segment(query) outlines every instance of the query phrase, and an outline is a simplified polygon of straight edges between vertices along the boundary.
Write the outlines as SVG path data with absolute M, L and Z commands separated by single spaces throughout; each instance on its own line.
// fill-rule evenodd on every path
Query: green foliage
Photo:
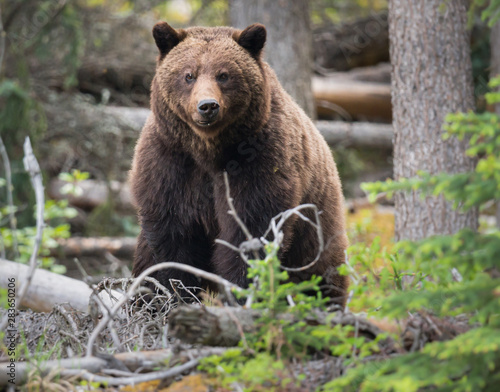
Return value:
M 370 362 L 349 371 L 346 376 L 335 380 L 325 385 L 324 391 L 402 391 L 407 392 L 425 390 L 450 391 L 497 391 L 500 380 L 500 375 L 498 371 L 500 354 L 500 335 L 497 328 L 481 327 L 458 336 L 454 340 L 429 344 L 419 352 L 413 353 L 390 359 Z
M 387 9 L 388 5 L 388 0 L 312 0 L 310 4 L 311 20 L 313 24 L 344 23 L 360 17 L 364 17 L 368 16 L 374 12 L 379 12 Z
M 73 173 L 60 173 L 58 178 L 62 181 L 68 182 L 64 185 L 63 185 L 60 191 L 63 194 L 71 194 L 75 196 L 80 196 L 83 194 L 83 190 L 78 184 L 80 181 L 87 180 L 90 176 L 88 172 L 82 172 L 76 169 L 71 171 Z
M 53 201 L 55 200 L 46 200 L 44 208 L 44 217 L 45 223 L 40 250 L 40 267 L 51 270 L 56 273 L 65 273 L 65 267 L 57 264 L 54 258 L 50 256 L 52 250 L 59 246 L 57 240 L 62 239 L 69 238 L 71 234 L 68 220 L 77 216 L 77 211 L 73 208 L 69 207 L 67 200 Z M 17 228 L 13 230 L 7 225 L 8 221 L 8 213 L 11 206 L 3 206 L 0 210 L 0 219 L 3 227 L 0 227 L 0 233 L 2 240 L 3 251 L 7 257 L 11 257 L 22 263 L 28 263 L 34 246 L 36 230 L 35 226 L 28 226 Z M 86 173 L 77 172 L 78 176 L 85 177 Z M 64 176 L 75 178 L 75 176 L 65 173 Z M 14 206 L 14 213 L 18 208 Z M 71 193 L 73 189 L 67 192 Z
M 428 344 L 420 351 L 382 361 L 374 361 L 351 369 L 345 376 L 328 383 L 325 387 L 325 391 L 410 391 L 425 390 L 454 391 L 497 391 L 500 379 L 500 281 L 498 272 L 500 268 L 500 231 L 496 229 L 478 233 L 466 229 L 454 235 L 433 237 L 417 242 L 404 241 L 397 244 L 394 249 L 398 257 L 379 274 L 381 290 L 370 290 L 379 297 L 380 313 L 388 317 L 404 317 L 409 312 L 425 311 L 441 317 L 466 314 L 474 328 L 452 340 Z M 447 116 L 444 138 L 455 137 L 468 139 L 470 146 L 466 153 L 479 160 L 476 169 L 467 173 L 430 175 L 423 172 L 416 178 L 363 185 L 373 198 L 377 192 L 418 191 L 423 195 L 437 196 L 441 195 L 454 202 L 456 207 L 465 210 L 475 207 L 483 208 L 492 202 L 500 199 L 500 119 L 493 114 L 460 113 Z M 385 292 L 383 276 L 392 274 L 398 290 Z M 403 271 L 414 278 L 410 282 L 402 281 L 399 285 L 396 271 Z M 500 102 L 499 93 L 491 93 L 486 97 L 491 103 Z M 492 82 L 492 87 L 500 86 L 500 77 Z
M 21 144 L 22 140 L 26 137 L 25 131 L 30 129 L 29 136 L 35 136 L 43 130 L 46 125 L 44 116 L 39 105 L 30 95 L 28 90 L 15 80 L 6 79 L 0 82 L 0 102 L 4 108 L 0 112 L 0 134 L 6 145 L 10 145 Z M 19 132 L 20 129 L 25 132 Z M 35 117 L 37 121 L 34 121 Z
M 260 260 L 250 260 L 248 276 L 254 282 L 240 294 L 253 299 L 252 308 L 261 311 L 261 316 L 257 321 L 257 332 L 250 334 L 245 334 L 245 338 L 237 349 L 230 350 L 221 356 L 212 356 L 202 361 L 201 369 L 216 377 L 225 388 L 235 383 L 250 391 L 262 391 L 283 390 L 300 385 L 302 377 L 294 378 L 290 371 L 290 364 L 310 359 L 310 350 L 329 352 L 333 355 L 341 357 L 351 362 L 363 358 L 378 350 L 378 340 L 367 342 L 364 337 L 356 336 L 353 326 L 313 325 L 316 318 L 315 309 L 322 309 L 326 307 L 327 299 L 322 297 L 318 285 L 321 279 L 315 276 L 310 280 L 296 284 L 288 282 L 288 273 L 280 269 L 280 263 L 278 257 L 278 246 L 274 243 L 268 243 L 265 248 L 265 258 Z
M 70 225 L 64 222 L 68 219 L 75 217 L 77 213 L 75 209 L 68 207 L 67 200 L 58 201 L 48 200 L 45 204 L 45 217 L 47 225 L 44 228 L 40 252 L 41 268 L 49 269 L 53 272 L 60 273 L 65 273 L 65 267 L 55 263 L 55 259 L 49 256 L 51 250 L 58 247 L 58 239 L 70 238 Z M 19 255 L 15 260 L 22 263 L 28 263 L 33 249 L 36 231 L 36 227 L 28 226 L 13 231 L 9 228 L 5 227 L 0 228 L 0 234 L 2 235 L 5 249 L 8 254 L 14 254 L 14 240 L 17 240 Z
M 488 26 L 491 27 L 500 19 L 500 0 L 475 0 L 471 2 L 470 13 L 470 19 L 474 15 L 474 11 L 481 8 L 481 19 L 488 22 Z
M 350 276 L 350 285 L 349 289 L 353 291 L 352 299 L 349 307 L 355 311 L 363 311 L 369 316 L 375 316 L 385 303 L 387 296 L 397 290 L 402 290 L 402 278 L 410 273 L 402 273 L 398 261 L 397 255 L 381 246 L 380 237 L 376 237 L 370 245 L 361 242 L 353 245 L 348 249 L 349 259 L 347 263 L 339 267 L 340 274 Z

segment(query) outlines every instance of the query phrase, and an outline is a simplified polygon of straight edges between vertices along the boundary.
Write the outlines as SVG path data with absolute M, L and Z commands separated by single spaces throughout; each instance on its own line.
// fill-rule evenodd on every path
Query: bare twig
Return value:
M 134 281 L 127 291 L 116 303 L 109 312 L 103 315 L 103 318 L 95 328 L 90 337 L 88 343 L 86 357 L 92 357 L 94 350 L 94 345 L 99 335 L 122 307 L 136 292 L 140 285 L 147 276 L 157 271 L 169 268 L 172 268 L 188 272 L 207 280 L 215 282 L 223 287 L 228 297 L 232 296 L 231 290 L 241 291 L 242 288 L 212 273 L 204 271 L 188 265 L 174 262 L 163 262 L 150 267 L 141 273 Z
M 54 308 L 53 313 L 61 315 L 63 319 L 67 322 L 68 325 L 71 329 L 74 335 L 75 336 L 76 336 L 80 333 L 76 323 L 75 321 L 65 308 L 64 306 L 57 304 Z
M 33 152 L 29 137 L 26 137 L 24 145 L 24 150 L 25 156 L 23 160 L 25 169 L 29 173 L 33 187 L 35 191 L 36 201 L 36 232 L 33 249 L 30 259 L 29 265 L 29 269 L 26 280 L 23 283 L 20 289 L 15 308 L 18 309 L 24 298 L 25 297 L 32 280 L 37 267 L 37 259 L 41 244 L 44 224 L 44 193 L 43 182 L 40 167 Z M 0 325 L 0 330 L 4 329 L 8 320 L 5 316 Z
M 283 227 L 288 219 L 295 215 L 312 226 L 316 230 L 318 241 L 318 251 L 316 256 L 313 261 L 301 267 L 295 268 L 286 267 L 280 264 L 281 269 L 292 272 L 298 272 L 306 270 L 314 266 L 319 260 L 325 248 L 324 239 L 320 219 L 320 212 L 315 204 L 304 204 L 280 213 L 272 219 L 267 230 L 260 239 L 253 238 L 250 232 L 240 217 L 239 217 L 230 194 L 229 182 L 227 172 L 224 172 L 224 180 L 226 188 L 226 197 L 230 209 L 228 212 L 235 220 L 247 237 L 247 241 L 245 241 L 238 247 L 223 240 L 217 239 L 216 242 L 238 252 L 248 266 L 249 263 L 245 253 L 252 252 L 255 259 L 259 259 L 258 249 L 264 244 L 269 243 L 266 238 L 271 231 L 274 237 L 272 241 L 280 247 L 284 238 Z M 315 216 L 314 222 L 300 211 L 306 209 L 312 209 Z M 247 297 L 246 306 L 249 307 L 253 299 L 251 295 Z M 258 285 L 258 277 L 254 277 L 254 284 Z
M 222 245 L 227 247 L 232 250 L 239 253 L 240 252 L 241 252 L 240 248 L 237 247 L 233 245 L 226 241 L 220 239 L 216 239 L 215 242 Z M 245 261 L 247 261 L 245 256 Z
M 463 278 L 459 271 L 455 268 L 452 268 L 451 273 L 454 281 L 458 282 L 462 282 Z
M 252 241 L 254 238 L 244 223 L 239 216 L 233 203 L 233 200 L 230 195 L 230 189 L 228 176 L 227 172 L 224 172 L 224 181 L 226 189 L 226 198 L 230 209 L 228 212 L 235 220 L 240 227 L 247 238 L 247 241 Z M 259 259 L 258 251 L 253 251 L 253 255 L 255 259 Z M 220 240 L 217 241 L 227 246 L 228 243 L 224 243 Z M 246 256 L 242 255 L 243 258 L 246 262 Z M 240 250 L 240 254 L 245 253 Z
M 11 169 L 10 162 L 5 146 L 1 137 L 0 138 L 0 152 L 2 159 L 5 171 L 7 201 L 9 214 L 9 218 L 10 228 L 12 232 L 12 240 L 13 248 L 15 253 L 15 257 L 18 258 L 19 256 L 16 228 L 15 207 L 14 207 L 12 191 L 13 187 L 12 184 Z M 3 54 L 0 54 L 0 69 L 1 67 L 2 58 Z M 0 35 L 2 34 L 1 27 L 0 28 Z
M 268 229 L 264 234 L 260 241 L 264 241 L 266 236 L 271 232 L 273 233 L 274 241 L 280 246 L 283 239 L 282 229 L 287 220 L 292 216 L 295 215 L 315 228 L 317 233 L 318 243 L 318 252 L 314 260 L 307 265 L 297 268 L 291 268 L 280 265 L 283 270 L 294 272 L 303 271 L 310 268 L 316 264 L 324 250 L 324 242 L 322 229 L 319 217 L 320 213 L 315 204 L 303 204 L 279 214 L 272 219 Z M 315 222 L 314 222 L 300 212 L 305 209 L 312 209 L 315 215 Z
M 37 266 L 37 258 L 41 245 L 44 225 L 44 207 L 45 203 L 44 196 L 44 190 L 41 170 L 33 151 L 29 137 L 26 137 L 24 145 L 24 150 L 25 156 L 23 160 L 25 170 L 28 172 L 31 178 L 32 185 L 35 191 L 36 201 L 36 232 L 34 245 L 30 260 L 30 273 L 23 287 L 20 292 L 19 299 L 20 303 L 25 294 L 31 281 L 32 277 Z
M 240 218 L 238 215 L 233 203 L 233 200 L 230 195 L 230 190 L 228 176 L 227 172 L 224 172 L 224 181 L 226 189 L 226 197 L 230 209 L 229 214 L 233 216 L 233 217 L 244 233 L 248 240 L 254 239 L 253 238 L 253 237 L 244 223 Z
M 352 299 L 354 294 L 354 290 L 350 290 L 347 298 L 344 312 L 347 313 L 349 312 L 349 305 Z

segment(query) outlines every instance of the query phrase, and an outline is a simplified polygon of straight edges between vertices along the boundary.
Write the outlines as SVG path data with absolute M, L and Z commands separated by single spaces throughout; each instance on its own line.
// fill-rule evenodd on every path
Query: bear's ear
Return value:
M 250 52 L 251 56 L 258 57 L 262 50 L 266 41 L 266 30 L 264 25 L 256 23 L 249 26 L 242 31 L 239 35 L 236 40 L 238 44 Z
M 169 25 L 165 22 L 158 22 L 153 28 L 152 32 L 157 46 L 160 52 L 161 57 L 163 57 L 184 38 L 186 34 L 183 30 L 176 30 Z

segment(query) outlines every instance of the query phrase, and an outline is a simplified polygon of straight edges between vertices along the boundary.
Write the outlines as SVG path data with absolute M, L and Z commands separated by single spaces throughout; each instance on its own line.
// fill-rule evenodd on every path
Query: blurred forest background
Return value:
M 359 209 L 364 206 L 364 193 L 359 186 L 360 182 L 383 180 L 393 175 L 392 146 L 391 66 L 389 62 L 389 32 L 387 20 L 387 0 L 320 0 L 288 2 L 294 6 L 283 7 L 283 2 L 263 1 L 260 7 L 246 7 L 241 0 L 0 0 L 2 31 L 0 85 L 0 132 L 12 170 L 14 207 L 3 204 L 3 253 L 12 258 L 14 241 L 30 245 L 30 230 L 34 225 L 34 196 L 22 164 L 22 141 L 29 135 L 43 171 L 44 180 L 54 213 L 49 222 L 54 229 L 44 254 L 48 260 L 57 254 L 60 260 L 74 256 L 87 257 L 101 265 L 103 251 L 112 263 L 117 255 L 127 265 L 131 258 L 134 242 L 127 238 L 136 236 L 138 228 L 126 183 L 134 146 L 149 108 L 149 89 L 154 72 L 157 51 L 150 30 L 156 21 L 164 20 L 176 27 L 228 25 L 243 27 L 258 20 L 267 25 L 269 33 L 266 56 L 285 87 L 311 116 L 318 120 L 318 127 L 330 144 L 339 168 L 353 224 L 373 218 L 385 227 L 387 238 L 392 238 L 394 223 L 391 208 L 368 212 Z M 471 21 L 472 37 L 472 58 L 477 108 L 485 110 L 484 94 L 488 91 L 490 52 L 490 30 L 480 18 L 473 16 Z M 118 237 L 119 246 L 104 239 L 99 242 L 82 242 L 83 237 L 103 237 Z M 18 229 L 28 228 L 15 239 L 12 234 L 13 218 Z M 289 16 L 283 15 L 283 9 L 288 9 Z
M 272 247 L 265 247 L 269 254 L 249 269 L 255 280 L 252 309 L 267 315 L 257 329 L 243 335 L 238 323 L 239 347 L 209 356 L 202 369 L 223 390 L 407 391 L 497 391 L 500 384 L 500 0 L 0 0 L 0 287 L 27 262 L 81 279 L 71 279 L 37 269 L 31 295 L 18 297 L 19 305 L 32 309 L 17 313 L 27 336 L 21 347 L 21 360 L 76 357 L 91 352 L 96 339 L 88 337 L 100 314 L 90 301 L 88 282 L 103 291 L 109 281 L 101 276 L 128 277 L 138 230 L 127 183 L 133 149 L 149 110 L 149 87 L 155 70 L 157 51 L 150 30 L 157 21 L 165 20 L 177 29 L 193 25 L 232 25 L 241 28 L 258 21 L 267 25 L 266 59 L 276 71 L 281 83 L 317 124 L 337 160 L 346 199 L 349 247 L 345 265 L 338 268 L 351 282 L 345 311 L 337 319 L 325 313 L 326 302 L 320 297 L 302 295 L 308 283 L 279 285 L 287 278 Z M 102 336 L 101 345 L 110 353 L 171 347 L 168 339 L 176 328 L 169 315 L 169 327 L 162 314 L 153 324 L 132 311 L 133 324 L 127 318 L 114 321 L 107 310 L 91 336 Z M 23 141 L 29 136 L 42 170 L 46 201 L 39 203 L 23 164 Z M 205 325 L 219 337 L 221 328 L 210 328 L 223 318 L 194 317 L 196 339 Z M 71 302 L 83 317 L 73 312 L 72 323 L 55 302 Z M 0 301 L 7 306 L 6 290 L 0 290 Z M 39 253 L 36 235 L 44 229 Z M 120 325 L 121 341 L 114 334 L 114 325 Z M 35 220 L 34 206 L 44 207 Z M 109 323 L 109 334 L 98 327 Z M 176 332 L 191 330 L 179 324 Z

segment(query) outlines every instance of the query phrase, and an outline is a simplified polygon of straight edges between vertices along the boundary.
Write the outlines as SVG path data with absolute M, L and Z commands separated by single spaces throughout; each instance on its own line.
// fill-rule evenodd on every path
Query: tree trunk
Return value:
M 442 141 L 442 123 L 447 113 L 473 109 L 474 105 L 469 37 L 466 27 L 467 0 L 390 0 L 389 7 L 390 53 L 393 66 L 392 79 L 393 124 L 395 133 L 394 154 L 395 178 L 414 177 L 419 169 L 434 174 L 441 172 L 455 173 L 473 170 L 475 161 L 465 156 L 467 142 L 453 139 Z M 417 192 L 407 193 L 398 193 L 395 198 L 396 208 L 396 239 L 418 240 L 435 234 L 452 234 L 465 227 L 477 228 L 478 212 L 474 210 L 461 214 L 442 198 L 426 197 L 423 201 Z
M 312 35 L 309 18 L 308 0 L 291 1 L 275 0 L 230 0 L 230 16 L 232 25 L 237 28 L 244 28 L 250 24 L 258 22 L 265 25 L 268 33 L 265 51 L 265 58 L 277 74 L 278 78 L 285 89 L 305 111 L 310 117 L 315 118 L 315 111 L 311 85 L 312 59 Z
M 490 39 L 491 53 L 491 68 L 490 77 L 500 76 L 500 21 L 497 21 L 493 27 L 491 31 Z M 498 228 L 500 228 L 500 201 L 497 201 L 496 208 L 496 223 Z M 500 103 L 497 103 L 495 107 L 495 111 L 498 116 L 500 116 Z

